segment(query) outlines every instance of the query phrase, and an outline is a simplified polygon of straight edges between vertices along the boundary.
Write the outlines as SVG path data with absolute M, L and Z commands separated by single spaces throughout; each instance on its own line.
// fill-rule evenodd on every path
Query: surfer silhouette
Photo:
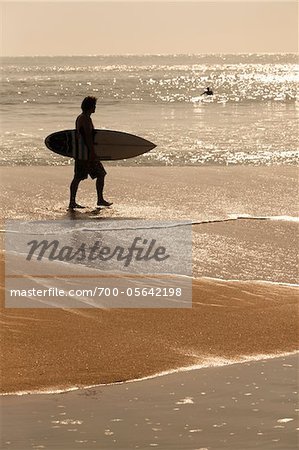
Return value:
M 209 88 L 211 87 L 207 87 L 206 90 L 207 91 L 205 91 L 200 95 L 209 95 L 207 96 L 213 95 L 213 91 Z
M 97 99 L 89 96 L 83 99 L 81 106 L 82 112 L 76 119 L 76 136 L 77 142 L 83 141 L 83 144 L 87 147 L 89 156 L 88 160 L 75 159 L 74 172 L 74 176 L 70 186 L 70 198 L 69 209 L 74 210 L 72 209 L 86 208 L 76 203 L 76 196 L 80 182 L 89 176 L 93 179 L 96 179 L 97 202 L 97 206 L 109 206 L 113 204 L 105 200 L 103 196 L 104 185 L 104 181 L 106 174 L 106 172 L 101 162 L 96 159 L 93 142 L 94 130 L 94 126 L 90 115 L 95 112 Z

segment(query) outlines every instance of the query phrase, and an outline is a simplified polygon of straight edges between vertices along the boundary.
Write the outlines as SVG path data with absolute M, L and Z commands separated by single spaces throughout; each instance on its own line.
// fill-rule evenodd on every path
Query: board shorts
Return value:
M 76 159 L 75 161 L 74 170 L 74 174 L 77 179 L 83 180 L 88 178 L 88 174 L 92 179 L 99 178 L 97 177 L 102 178 L 106 175 L 106 172 L 101 162 L 100 161 L 96 161 L 80 160 Z

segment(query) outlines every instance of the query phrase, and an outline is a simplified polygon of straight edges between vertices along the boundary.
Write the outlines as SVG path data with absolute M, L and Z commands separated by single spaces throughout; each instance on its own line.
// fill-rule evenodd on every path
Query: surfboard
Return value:
M 113 160 L 119 160 L 133 158 L 154 149 L 156 145 L 149 141 L 138 136 L 119 131 L 99 129 L 94 129 L 94 146 L 97 159 L 104 161 Z M 46 137 L 45 142 L 46 147 L 53 152 L 63 156 L 70 157 L 75 159 L 86 160 L 88 159 L 88 150 L 82 139 L 76 139 L 76 130 L 64 130 L 53 133 Z

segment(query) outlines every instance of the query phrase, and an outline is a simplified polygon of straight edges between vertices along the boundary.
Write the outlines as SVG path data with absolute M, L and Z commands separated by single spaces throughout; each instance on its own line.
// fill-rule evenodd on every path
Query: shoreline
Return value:
M 197 280 L 201 280 L 199 279 L 206 280 L 224 282 L 240 283 L 257 284 L 261 284 L 277 286 L 281 286 L 293 288 L 298 288 L 299 284 L 285 283 L 287 282 L 277 281 L 264 280 L 256 279 L 245 280 L 237 279 L 226 279 L 214 277 L 204 277 L 198 278 L 194 277 L 191 279 Z
M 199 371 L 202 369 L 218 368 L 237 365 L 240 364 L 248 364 L 261 361 L 271 361 L 276 359 L 292 357 L 292 356 L 299 355 L 299 347 L 298 349 L 290 352 L 280 352 L 276 354 L 262 354 L 243 356 L 245 357 L 240 356 L 239 359 L 233 360 L 222 360 L 222 362 L 207 364 L 187 366 L 184 366 L 167 370 L 143 377 L 114 382 L 82 386 L 71 386 L 64 389 L 59 387 L 48 390 L 17 391 L 11 392 L 0 392 L 0 397 L 35 395 L 48 395 L 65 394 L 77 391 L 85 391 L 89 389 L 96 389 L 101 387 L 122 385 L 154 379 L 174 374 L 179 374 L 184 372 Z

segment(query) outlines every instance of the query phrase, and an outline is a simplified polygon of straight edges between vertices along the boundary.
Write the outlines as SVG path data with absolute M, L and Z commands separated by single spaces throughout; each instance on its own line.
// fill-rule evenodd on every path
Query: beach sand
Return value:
M 138 378 L 173 368 L 208 362 L 210 358 L 221 358 L 234 359 L 243 355 L 274 354 L 278 352 L 293 351 L 297 349 L 298 329 L 297 314 L 298 298 L 296 289 L 280 286 L 267 286 L 260 284 L 198 280 L 193 281 L 193 307 L 187 310 L 177 309 L 90 310 L 84 309 L 67 310 L 55 309 L 3 309 L 2 314 L 2 368 L 1 391 L 6 392 L 99 384 Z
M 194 253 L 193 305 L 191 309 L 108 309 L 102 310 L 72 309 L 9 309 L 4 307 L 4 255 L 1 256 L 1 393 L 63 389 L 131 380 L 182 367 L 210 365 L 283 354 L 298 350 L 298 291 L 294 286 L 253 281 L 266 274 L 265 279 L 279 278 L 280 282 L 293 283 L 298 273 L 293 263 L 296 252 L 296 224 L 281 217 L 272 221 L 252 220 L 256 217 L 295 216 L 297 207 L 292 199 L 296 190 L 297 172 L 294 167 L 248 168 L 109 168 L 106 187 L 108 199 L 115 202 L 114 207 L 97 213 L 94 208 L 94 184 L 89 181 L 83 184 L 77 200 L 89 206 L 85 212 L 67 213 L 68 183 L 73 171 L 70 167 L 17 167 L 0 169 L 4 219 L 38 220 L 45 219 L 99 220 L 133 218 L 163 220 L 191 219 L 198 224 L 193 226 L 193 238 L 198 251 Z M 286 397 L 296 390 L 294 381 L 284 381 L 285 368 L 279 358 L 263 362 L 204 369 L 188 374 L 179 374 L 135 384 L 104 387 L 107 401 L 99 404 L 93 420 L 86 419 L 91 426 L 78 437 L 75 431 L 61 432 L 60 421 L 55 424 L 60 428 L 52 430 L 57 418 L 51 411 L 52 406 L 59 407 L 61 396 L 50 396 L 52 403 L 43 403 L 45 397 L 4 397 L 6 426 L 5 442 L 10 441 L 10 428 L 16 419 L 22 421 L 24 434 L 2 448 L 37 448 L 48 440 L 47 448 L 96 448 L 100 441 L 102 448 L 150 448 L 156 443 L 153 428 L 159 427 L 158 422 L 169 428 L 159 448 L 210 449 L 229 448 L 239 450 L 278 448 L 284 450 L 294 448 L 294 438 L 286 435 L 281 439 L 272 425 L 290 414 Z M 226 408 L 232 396 L 239 398 L 240 387 L 259 382 L 262 367 L 267 373 L 260 386 L 259 400 L 268 398 L 267 408 L 259 416 L 254 413 L 247 418 L 250 396 L 246 397 L 247 386 L 237 409 Z M 182 414 L 195 405 L 174 406 L 183 398 L 195 397 L 206 390 L 195 416 L 199 423 L 193 423 L 188 414 L 181 417 L 187 427 L 182 433 L 184 445 L 180 446 L 180 436 L 173 435 L 171 427 L 178 426 L 174 414 Z M 134 443 L 128 438 L 134 419 L 126 412 L 134 403 L 134 393 L 131 400 L 125 396 L 126 388 L 137 389 L 142 400 L 134 405 L 134 415 L 144 414 L 143 426 L 137 425 L 139 436 Z M 168 395 L 176 391 L 173 407 L 165 413 L 162 392 L 152 399 L 155 387 L 148 383 L 166 384 Z M 122 408 L 131 425 L 120 422 L 123 434 L 114 443 L 109 420 L 117 419 Z M 80 401 L 101 400 L 101 389 L 94 391 L 85 391 L 75 394 L 64 394 L 66 399 L 73 395 Z M 42 425 L 34 424 L 32 429 L 24 418 L 29 406 Z M 200 242 L 212 236 L 214 244 L 200 253 Z M 234 419 L 236 424 L 228 430 L 241 438 L 233 444 L 226 427 Z M 239 248 L 242 255 L 226 254 L 231 246 Z M 279 422 L 275 424 L 287 434 L 289 423 Z M 146 410 L 151 407 L 158 411 L 156 419 L 149 413 L 146 421 Z M 110 406 L 116 407 L 109 417 L 101 414 Z M 228 374 L 234 393 L 223 383 Z M 235 370 L 240 370 L 246 381 L 235 378 Z M 253 218 L 235 220 L 234 215 L 249 215 Z M 219 246 L 233 236 L 235 240 L 228 246 Z M 81 421 L 80 416 L 72 413 L 67 418 Z M 227 416 L 221 417 L 220 405 L 225 406 Z M 201 440 L 200 431 L 191 431 L 203 428 L 206 437 Z M 210 423 L 208 408 L 216 414 Z M 180 382 L 186 384 L 189 389 L 180 391 Z M 182 376 L 194 377 L 185 383 Z M 273 411 L 277 407 L 282 409 L 277 412 L 277 419 Z M 72 434 L 74 438 L 71 445 L 68 437 Z M 239 276 L 244 281 L 231 281 Z M 150 426 L 151 434 L 143 433 Z M 73 411 L 79 410 L 74 401 Z M 103 421 L 96 422 L 96 417 L 102 417 Z M 230 281 L 217 279 L 223 277 Z

